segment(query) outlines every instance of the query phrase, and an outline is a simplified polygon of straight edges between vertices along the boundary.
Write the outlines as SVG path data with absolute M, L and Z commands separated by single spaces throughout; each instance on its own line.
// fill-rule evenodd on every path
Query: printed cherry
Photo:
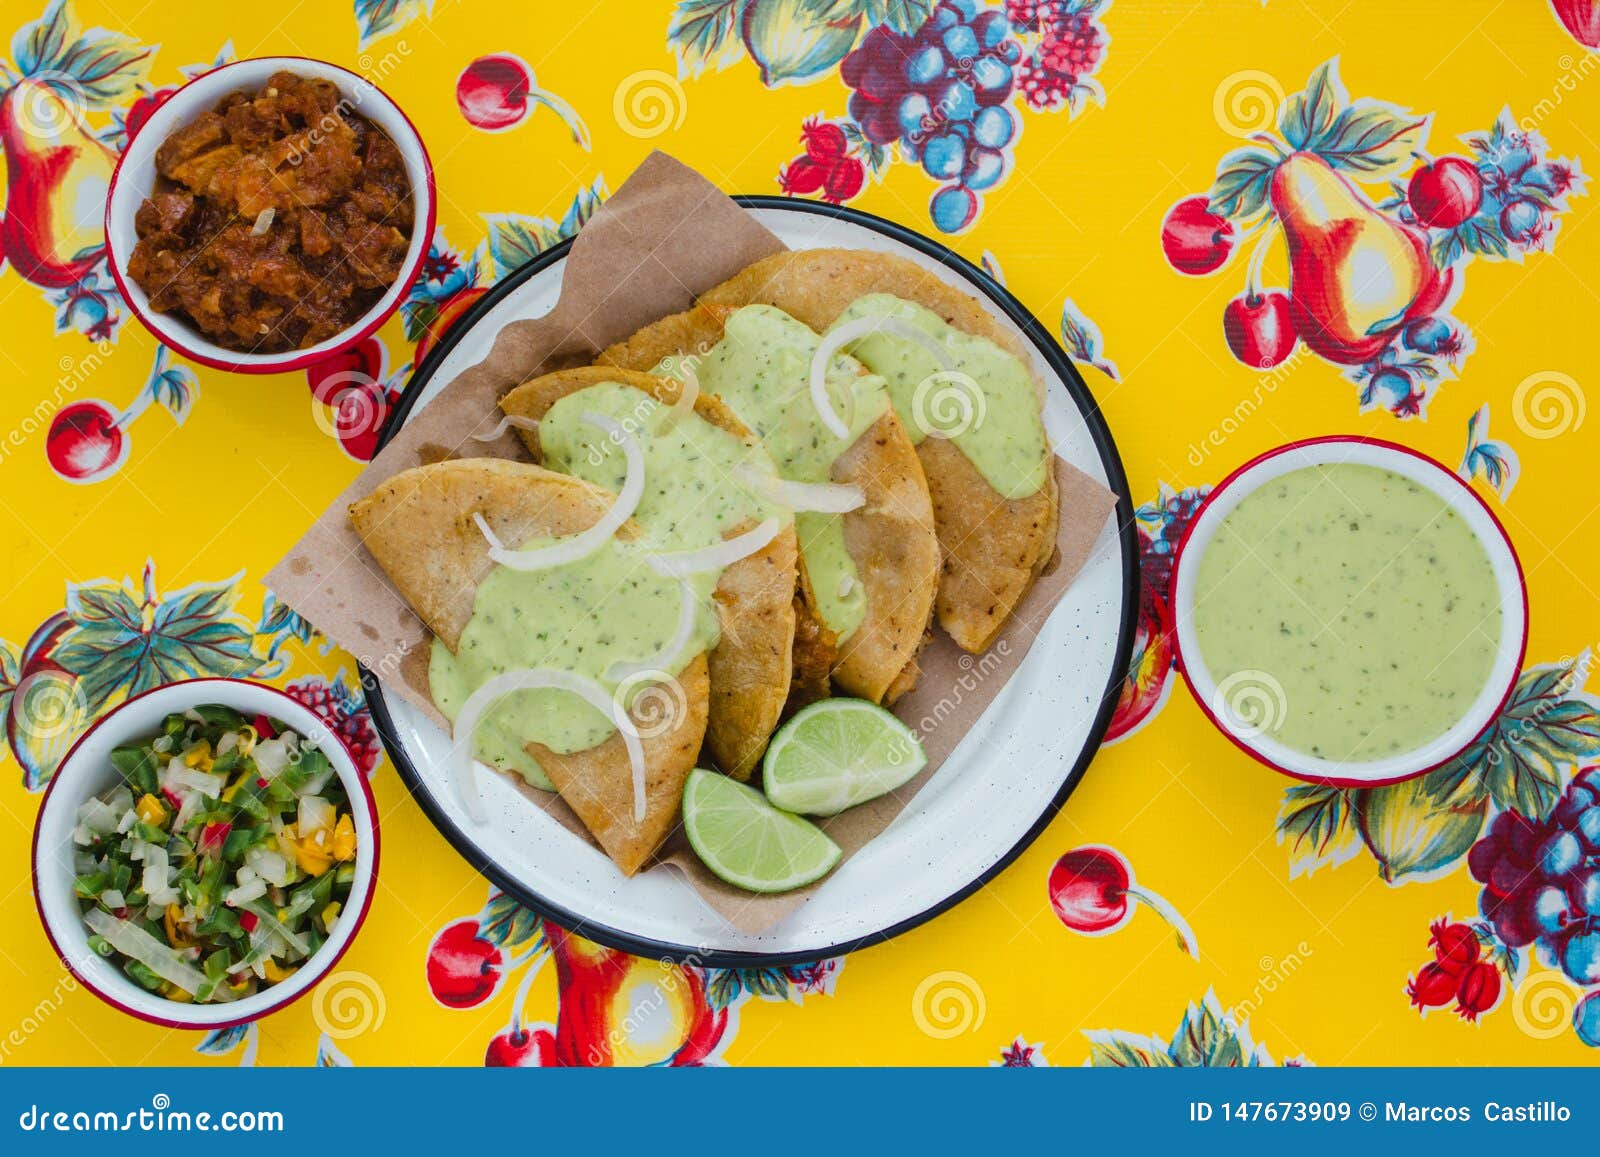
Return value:
M 124 117 L 124 126 L 129 142 L 133 139 L 148 120 L 178 89 L 174 87 L 164 87 L 146 91 L 129 108 Z
M 469 917 L 447 925 L 435 937 L 429 948 L 426 964 L 427 983 L 435 998 L 442 1004 L 455 1009 L 470 1008 L 482 1003 L 494 993 L 503 978 L 503 955 L 499 947 L 479 935 L 479 923 Z
M 52 469 L 62 478 L 77 483 L 96 483 L 116 472 L 127 458 L 129 445 L 124 429 L 125 417 L 107 403 L 97 399 L 85 399 L 65 405 L 54 416 L 45 441 L 46 457 Z
M 1446 156 L 1423 166 L 1414 173 L 1408 187 L 1408 201 L 1419 222 L 1426 226 L 1447 229 L 1456 228 L 1472 217 L 1482 204 L 1483 187 L 1482 180 L 1474 164 L 1468 159 L 1457 156 Z
M 370 461 L 377 451 L 378 438 L 387 420 L 389 405 L 384 389 L 375 382 L 364 387 L 351 385 L 339 393 L 335 403 L 334 432 L 345 452 L 358 461 Z
M 1195 958 L 1199 958 L 1197 943 L 1189 925 L 1170 903 L 1155 893 L 1136 885 L 1129 863 L 1116 850 L 1102 846 L 1085 846 L 1065 853 L 1053 866 L 1048 882 L 1050 902 L 1057 916 L 1068 929 L 1089 935 L 1103 935 L 1117 930 L 1131 919 L 1135 901 L 1142 903 L 1160 915 L 1174 930 L 1181 948 Z
M 1444 1006 L 1456 998 L 1460 985 L 1460 976 L 1438 963 L 1434 962 L 1423 966 L 1415 977 L 1408 982 L 1406 992 L 1413 1006 L 1419 1009 Z
M 491 1038 L 486 1050 L 484 1063 L 486 1067 L 550 1067 L 556 1064 L 554 1035 L 548 1027 L 527 1028 L 513 1026 Z
M 1282 363 L 1292 352 L 1298 339 L 1291 313 L 1290 297 L 1284 290 L 1273 289 L 1257 293 L 1246 292 L 1229 303 L 1224 312 L 1224 331 L 1230 350 L 1241 363 L 1256 369 L 1269 369 Z
M 1502 990 L 1502 981 L 1499 968 L 1490 961 L 1482 960 L 1468 967 L 1461 976 L 1458 990 L 1456 1011 L 1465 1020 L 1475 1023 L 1479 1016 L 1493 1009 L 1499 1001 Z
M 806 120 L 802 127 L 801 139 L 809 158 L 826 166 L 831 165 L 847 153 L 848 143 L 842 127 L 836 123 L 813 117 Z
M 383 344 L 376 337 L 368 337 L 349 349 L 311 365 L 305 370 L 308 385 L 316 401 L 324 405 L 335 405 L 342 390 L 353 385 L 366 385 L 382 380 L 385 357 Z
M 1457 976 L 1464 968 L 1478 960 L 1481 954 L 1481 943 L 1477 934 L 1471 927 L 1463 923 L 1452 923 L 1440 918 L 1431 926 L 1429 944 L 1435 953 L 1436 961 Z
M 462 116 L 474 127 L 491 132 L 505 131 L 518 125 L 529 113 L 528 97 L 533 86 L 533 77 L 527 64 L 518 57 L 510 54 L 499 53 L 483 56 L 471 62 L 457 79 L 456 100 Z
M 785 195 L 804 196 L 819 192 L 829 175 L 829 165 L 808 155 L 803 155 L 794 159 L 779 172 L 778 181 L 781 190 Z
M 1168 212 L 1162 224 L 1161 241 L 1164 254 L 1174 269 L 1186 275 L 1197 276 L 1209 274 L 1222 266 L 1232 253 L 1236 240 L 1232 222 L 1227 218 L 1210 210 L 1208 197 L 1202 195 L 1181 199 Z
M 845 156 L 838 159 L 827 173 L 824 183 L 824 193 L 823 200 L 835 204 L 840 204 L 853 198 L 862 190 L 865 177 L 864 165 L 854 157 Z

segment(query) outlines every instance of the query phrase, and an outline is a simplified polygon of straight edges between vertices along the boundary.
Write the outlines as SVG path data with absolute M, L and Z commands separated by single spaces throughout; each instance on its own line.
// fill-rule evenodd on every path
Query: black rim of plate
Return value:
M 1097 403 L 1076 368 L 1052 336 L 1021 302 L 979 267 L 935 241 L 887 219 L 851 208 L 770 195 L 742 195 L 732 198 L 743 207 L 813 214 L 862 226 L 908 246 L 964 276 L 1015 323 L 1063 381 L 1094 442 L 1111 489 L 1116 493 L 1123 574 L 1123 608 L 1111 674 L 1085 743 L 1051 802 L 1016 842 L 985 871 L 932 906 L 877 932 L 812 949 L 777 953 L 716 950 L 638 936 L 597 922 L 537 894 L 498 868 L 444 812 L 422 780 L 399 738 L 377 677 L 363 665 L 358 673 L 379 735 L 403 782 L 435 827 L 466 861 L 500 890 L 532 910 L 599 943 L 637 955 L 715 967 L 754 967 L 804 963 L 852 952 L 891 939 L 952 908 L 999 875 L 1037 839 L 1073 792 L 1099 749 L 1111 719 L 1131 658 L 1138 610 L 1139 568 L 1133 502 L 1120 456 Z M 566 257 L 572 243 L 570 238 L 516 269 L 465 310 L 413 372 L 377 441 L 380 450 L 400 429 L 436 371 L 456 345 L 495 307 L 532 277 Z

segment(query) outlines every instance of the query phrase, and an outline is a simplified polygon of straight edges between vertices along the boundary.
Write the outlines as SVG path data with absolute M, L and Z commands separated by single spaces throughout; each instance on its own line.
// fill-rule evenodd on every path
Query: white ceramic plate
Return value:
M 442 834 L 492 881 L 525 903 L 593 939 L 633 952 L 731 966 L 817 959 L 885 939 L 938 914 L 975 890 L 1018 855 L 1054 815 L 1098 748 L 1129 660 L 1137 595 L 1136 548 L 1127 486 L 1115 447 L 1091 396 L 1061 350 L 1019 303 L 977 268 L 934 242 L 865 213 L 780 198 L 740 198 L 789 248 L 844 247 L 892 252 L 911 259 L 980 299 L 1035 350 L 1034 364 L 1048 386 L 1045 421 L 1057 453 L 1119 494 L 1119 514 L 1108 520 L 1081 575 L 1051 616 L 1024 663 L 990 709 L 888 830 L 846 863 L 792 916 L 760 934 L 741 934 L 704 904 L 675 869 L 655 869 L 627 880 L 598 849 L 570 834 L 495 775 L 479 775 L 489 822 L 475 826 L 462 811 L 444 773 L 449 737 L 398 697 L 385 697 L 374 675 L 363 673 L 379 730 L 402 776 Z M 428 403 L 446 383 L 487 355 L 497 332 L 509 321 L 541 315 L 553 307 L 560 293 L 566 246 L 547 253 L 500 284 L 451 330 L 411 381 L 386 435 Z

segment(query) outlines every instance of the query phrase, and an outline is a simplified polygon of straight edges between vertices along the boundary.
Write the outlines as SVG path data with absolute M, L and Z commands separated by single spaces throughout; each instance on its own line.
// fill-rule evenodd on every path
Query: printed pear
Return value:
M 1395 330 L 1411 319 L 1430 315 L 1441 305 L 1450 285 L 1450 273 L 1442 275 L 1433 264 L 1423 231 L 1384 215 L 1348 180 L 1315 153 L 1297 152 L 1282 161 L 1273 176 L 1269 195 L 1287 239 L 1291 266 L 1291 313 L 1300 336 L 1314 352 L 1331 361 L 1355 365 L 1372 359 L 1388 344 Z

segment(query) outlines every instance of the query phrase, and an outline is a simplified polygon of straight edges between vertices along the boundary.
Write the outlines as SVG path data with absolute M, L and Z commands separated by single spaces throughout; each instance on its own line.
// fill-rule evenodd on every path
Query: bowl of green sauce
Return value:
M 1493 721 L 1512 690 L 1525 654 L 1528 618 L 1526 588 L 1515 551 L 1493 512 L 1467 484 L 1440 463 L 1399 445 L 1361 437 L 1337 436 L 1289 444 L 1263 454 L 1235 471 L 1211 492 L 1181 542 L 1173 580 L 1175 642 L 1183 675 L 1206 716 L 1232 741 L 1260 761 L 1295 778 L 1355 785 L 1391 783 L 1421 774 L 1459 754 Z

